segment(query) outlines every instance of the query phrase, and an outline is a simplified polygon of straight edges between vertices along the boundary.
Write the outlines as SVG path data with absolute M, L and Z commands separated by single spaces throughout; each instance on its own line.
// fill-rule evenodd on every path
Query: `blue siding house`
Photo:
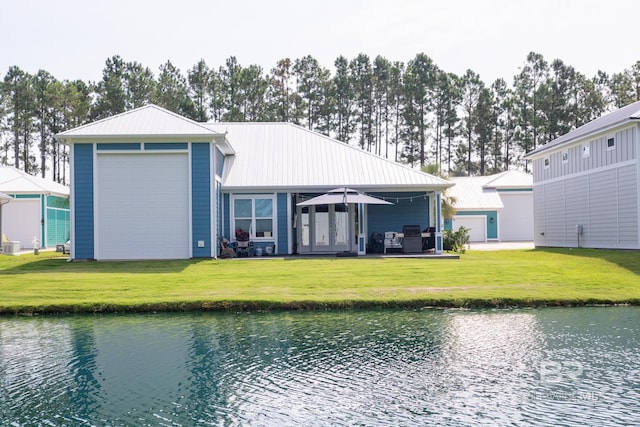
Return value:
M 272 254 L 327 254 L 346 250 L 363 254 L 372 249 L 368 239 L 373 233 L 402 232 L 403 225 L 414 225 L 435 230 L 435 253 L 442 252 L 440 194 L 452 183 L 362 151 L 354 147 L 289 123 L 198 123 L 153 105 L 149 105 L 58 134 L 55 138 L 71 146 L 71 259 L 180 259 L 219 256 L 222 239 L 234 242 L 238 233 L 248 233 L 253 249 Z M 364 204 L 297 206 L 301 202 L 336 188 L 345 186 L 387 201 L 392 205 L 368 205 Z

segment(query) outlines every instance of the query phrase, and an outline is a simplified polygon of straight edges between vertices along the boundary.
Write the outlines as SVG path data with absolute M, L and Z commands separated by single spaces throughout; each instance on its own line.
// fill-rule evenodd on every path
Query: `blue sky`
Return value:
M 4 76 L 10 65 L 16 65 L 32 74 L 43 68 L 59 79 L 99 80 L 106 59 L 117 54 L 127 61 L 137 61 L 148 67 L 157 75 L 159 66 L 169 60 L 184 72 L 202 58 L 212 67 L 218 68 L 233 54 L 244 67 L 255 63 L 268 71 L 283 57 L 294 59 L 312 54 L 324 67 L 333 70 L 333 63 L 340 54 L 351 60 L 361 52 L 373 58 L 379 54 L 390 60 L 407 62 L 420 52 L 426 53 L 445 71 L 463 74 L 469 68 L 479 73 L 485 84 L 503 76 L 509 84 L 530 51 L 541 53 L 547 61 L 558 58 L 590 77 L 599 69 L 611 73 L 629 68 L 640 59 L 640 49 L 636 48 L 639 2 L 632 0 L 611 0 L 607 2 L 590 0 L 443 0 L 326 0 L 311 2 L 287 0 L 252 1 L 188 0 L 22 0 L 7 2 L 3 7 L 0 29 L 3 41 L 0 47 L 0 75 Z

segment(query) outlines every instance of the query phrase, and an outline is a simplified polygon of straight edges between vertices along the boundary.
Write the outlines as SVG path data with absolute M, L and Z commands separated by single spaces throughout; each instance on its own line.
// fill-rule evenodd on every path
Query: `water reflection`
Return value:
M 500 311 L 402 310 L 253 314 L 199 314 L 0 319 L 0 425 L 460 425 L 564 425 L 638 423 L 639 372 L 640 308 L 592 308 Z

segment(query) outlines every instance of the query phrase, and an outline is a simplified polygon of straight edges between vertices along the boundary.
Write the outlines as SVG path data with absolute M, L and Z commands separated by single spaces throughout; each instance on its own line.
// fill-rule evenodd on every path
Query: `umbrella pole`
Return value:
M 351 231 L 350 224 L 351 226 L 350 207 L 347 201 L 346 186 L 343 199 L 346 206 L 347 218 L 347 250 L 345 251 L 339 252 L 335 255 L 338 257 L 357 257 L 358 255 L 357 251 L 353 251 L 351 245 Z

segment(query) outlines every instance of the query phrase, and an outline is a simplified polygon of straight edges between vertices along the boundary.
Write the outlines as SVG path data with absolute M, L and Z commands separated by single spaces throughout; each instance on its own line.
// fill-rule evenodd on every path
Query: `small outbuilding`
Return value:
M 447 195 L 455 197 L 456 201 L 455 207 L 456 211 L 454 218 L 445 221 L 445 229 L 457 230 L 461 225 L 469 230 L 470 241 L 475 242 L 498 241 L 533 241 L 533 179 L 531 175 L 517 170 L 509 170 L 495 175 L 467 177 L 453 177 L 449 179 L 456 184 L 447 191 Z
M 533 162 L 534 226 L 535 246 L 578 247 L 629 249 L 640 249 L 640 169 L 638 157 L 640 152 L 640 102 L 636 102 L 586 124 L 530 152 L 526 157 Z
M 20 249 L 31 249 L 35 247 L 54 247 L 59 244 L 63 244 L 69 239 L 70 227 L 69 187 L 40 177 L 31 175 L 14 167 L 4 166 L 0 168 L 0 192 L 4 193 L 11 197 L 11 202 L 3 206 L 1 222 L 2 239 L 14 242 L 19 242 Z

